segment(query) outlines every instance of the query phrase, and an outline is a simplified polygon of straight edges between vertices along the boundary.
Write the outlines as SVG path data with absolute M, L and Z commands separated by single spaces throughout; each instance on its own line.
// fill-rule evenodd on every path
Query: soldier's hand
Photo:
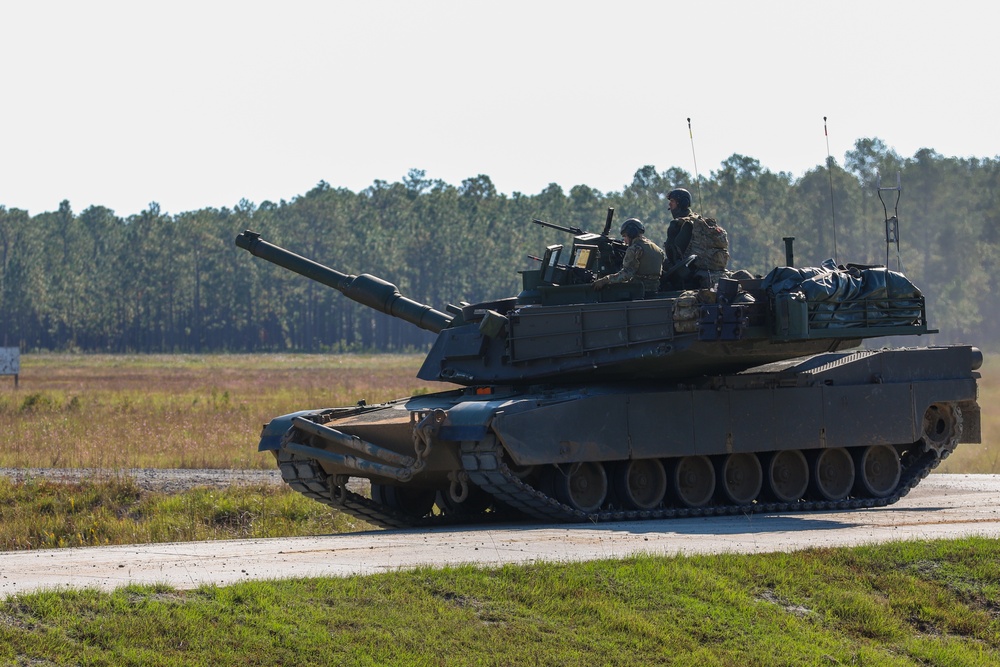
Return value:
M 600 290 L 604 288 L 608 283 L 609 285 L 609 280 L 607 276 L 605 276 L 595 280 L 592 284 L 595 290 Z

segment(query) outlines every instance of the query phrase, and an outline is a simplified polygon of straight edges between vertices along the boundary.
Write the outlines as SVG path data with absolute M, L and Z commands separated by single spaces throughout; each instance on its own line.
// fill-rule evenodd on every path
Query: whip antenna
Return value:
M 837 233 L 834 203 L 834 195 L 832 175 L 832 159 L 830 154 L 829 139 L 827 128 L 827 117 L 824 116 L 824 134 L 826 138 L 827 154 L 827 165 L 829 177 L 831 213 L 833 228 L 834 252 L 834 260 L 838 262 Z
M 696 181 L 696 185 L 698 192 L 698 196 L 702 209 L 705 203 L 702 199 L 700 185 L 700 175 L 698 171 L 691 121 L 689 116 L 687 120 L 689 130 L 689 134 L 692 150 Z

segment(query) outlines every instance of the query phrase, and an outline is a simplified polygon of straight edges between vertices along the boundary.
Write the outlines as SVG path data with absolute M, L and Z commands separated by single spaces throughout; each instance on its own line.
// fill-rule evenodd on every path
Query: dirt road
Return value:
M 487 565 L 540 561 L 574 561 L 625 556 L 640 553 L 675 554 L 733 552 L 756 553 L 903 540 L 917 540 L 978 535 L 1000 538 L 1000 475 L 939 475 L 932 475 L 897 504 L 886 509 L 845 512 L 718 517 L 594 525 L 494 525 L 472 529 L 398 530 L 303 538 L 180 543 L 0 553 L 0 597 L 39 589 L 90 588 L 109 590 L 128 584 L 165 583 L 177 588 L 192 588 L 202 584 L 225 585 L 247 580 L 377 573 L 426 565 L 477 563 Z

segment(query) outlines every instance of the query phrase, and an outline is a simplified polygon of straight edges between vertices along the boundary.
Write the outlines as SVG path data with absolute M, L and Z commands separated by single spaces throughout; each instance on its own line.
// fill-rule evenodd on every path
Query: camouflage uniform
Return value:
M 654 243 L 641 235 L 632 240 L 625 253 L 622 269 L 617 273 L 605 277 L 607 283 L 625 283 L 637 278 L 643 285 L 645 294 L 656 292 L 659 288 L 660 271 L 664 260 L 664 251 Z

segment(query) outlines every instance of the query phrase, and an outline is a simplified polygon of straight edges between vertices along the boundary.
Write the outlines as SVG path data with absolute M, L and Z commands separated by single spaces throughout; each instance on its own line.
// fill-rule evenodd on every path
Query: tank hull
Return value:
M 488 385 L 394 401 L 383 405 L 303 412 L 278 418 L 265 427 L 259 449 L 274 452 L 287 482 L 302 492 L 380 524 L 400 526 L 452 519 L 470 523 L 511 516 L 509 509 L 529 518 L 569 521 L 637 519 L 709 513 L 822 509 L 829 505 L 865 507 L 895 501 L 960 443 L 980 441 L 976 372 L 982 357 L 974 347 L 950 347 L 828 352 L 753 367 L 739 372 L 653 382 L 610 381 L 585 385 L 531 386 Z M 367 478 L 373 486 L 370 498 L 346 489 L 350 478 Z M 309 431 L 305 422 L 319 423 L 340 436 Z

